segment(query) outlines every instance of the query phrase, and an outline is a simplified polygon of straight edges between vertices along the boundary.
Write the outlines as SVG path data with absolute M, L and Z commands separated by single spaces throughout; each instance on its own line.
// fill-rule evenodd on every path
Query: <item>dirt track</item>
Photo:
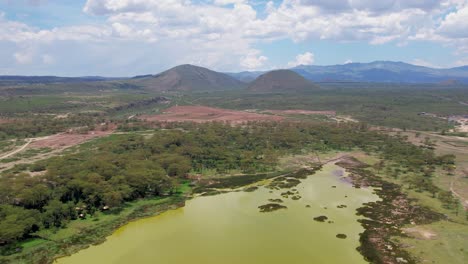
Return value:
M 452 180 L 450 184 L 450 190 L 453 194 L 456 197 L 460 200 L 462 204 L 466 211 L 467 209 L 468 211 L 468 200 L 460 194 L 454 189 L 454 185 L 459 178 L 458 177 L 454 177 L 456 178 Z
M 24 145 L 17 149 L 13 151 L 2 156 L 0 156 L 0 160 L 3 159 L 7 158 L 16 154 L 22 151 L 30 145 L 33 141 L 33 139 L 28 139 L 27 143 L 24 144 Z
M 265 110 L 260 112 L 265 113 L 269 113 L 277 115 L 321 115 L 332 116 L 336 116 L 336 111 L 319 111 L 301 110 Z
M 41 160 L 51 157 L 60 153 L 64 150 L 69 148 L 83 143 L 87 141 L 92 139 L 109 135 L 115 131 L 115 127 L 111 127 L 109 130 L 101 131 L 92 131 L 88 133 L 84 134 L 74 133 L 61 133 L 44 137 L 27 139 L 27 143 L 19 148 L 8 153 L 3 155 L 0 159 L 4 159 L 15 155 L 25 150 L 35 148 L 49 148 L 52 150 L 46 153 L 40 154 L 36 156 L 1 164 L 0 168 L 0 172 L 8 169 L 18 164 L 35 162 Z

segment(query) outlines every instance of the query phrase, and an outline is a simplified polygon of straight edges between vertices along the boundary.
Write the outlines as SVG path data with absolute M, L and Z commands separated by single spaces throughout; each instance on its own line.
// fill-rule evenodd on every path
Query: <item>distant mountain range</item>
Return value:
M 9 84 L 38 84 L 61 83 L 72 83 L 89 82 L 106 81 L 126 79 L 124 78 L 112 78 L 96 76 L 74 77 L 68 77 L 46 76 L 25 76 L 9 75 L 0 76 L 0 84 L 6 85 Z
M 326 66 L 304 65 L 298 66 L 287 71 L 275 70 L 268 76 L 267 72 L 253 71 L 247 71 L 236 73 L 226 73 L 216 72 L 209 69 L 192 65 L 181 65 L 170 69 L 158 74 L 136 76 L 132 78 L 109 78 L 96 76 L 86 77 L 29 76 L 0 76 L 0 86 L 12 86 L 26 84 L 77 83 L 87 83 L 92 86 L 98 87 L 108 84 L 129 89 L 137 88 L 155 91 L 208 91 L 238 89 L 247 88 L 251 91 L 278 91 L 282 89 L 294 90 L 309 89 L 314 85 L 309 82 L 364 82 L 387 83 L 410 83 L 419 84 L 426 83 L 450 85 L 463 83 L 468 85 L 468 66 L 446 69 L 437 69 L 413 65 L 401 62 L 379 61 L 370 63 L 352 63 L 341 65 Z M 291 71 L 298 73 L 293 75 Z
M 258 77 L 263 74 L 267 72 L 264 71 L 242 71 L 244 72 L 234 73 L 225 73 L 228 75 L 236 79 L 246 83 L 249 83 L 253 81 Z
M 446 69 L 438 69 L 414 65 L 401 62 L 381 61 L 367 63 L 352 63 L 341 65 L 324 66 L 306 65 L 301 65 L 291 69 L 309 80 L 316 82 L 367 82 L 390 83 L 441 83 L 448 84 L 463 83 L 468 84 L 468 66 Z M 265 72 L 254 72 L 226 73 L 229 75 L 241 81 L 251 81 Z

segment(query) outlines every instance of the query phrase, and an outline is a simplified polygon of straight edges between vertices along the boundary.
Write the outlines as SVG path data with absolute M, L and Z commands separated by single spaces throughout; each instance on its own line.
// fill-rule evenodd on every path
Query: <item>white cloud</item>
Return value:
M 305 53 L 297 55 L 295 59 L 295 61 L 292 61 L 288 63 L 288 67 L 295 67 L 301 65 L 310 65 L 314 63 L 315 57 L 313 53 L 309 52 L 305 52 Z
M 52 56 L 48 54 L 44 54 L 43 56 L 42 54 L 42 62 L 45 64 L 54 64 L 55 62 L 55 58 Z
M 400 11 L 406 9 L 410 9 L 431 10 L 441 5 L 442 1 L 438 0 L 368 0 L 300 0 L 299 2 L 304 5 L 309 5 L 316 6 L 322 9 L 335 12 L 340 11 L 349 10 L 370 11 L 376 13 L 380 13 Z
M 358 41 L 378 45 L 388 43 L 403 45 L 415 40 L 432 41 L 456 48 L 461 58 L 468 54 L 468 0 L 298 0 L 269 1 L 223 0 L 196 1 L 180 0 L 87 0 L 82 10 L 87 14 L 102 17 L 101 22 L 43 29 L 19 22 L 9 20 L 0 11 L 0 44 L 13 43 L 17 48 L 7 56 L 23 66 L 34 61 L 34 55 L 45 64 L 59 67 L 58 61 L 44 59 L 44 53 L 53 58 L 67 57 L 69 65 L 87 66 L 96 62 L 96 58 L 110 63 L 101 67 L 115 71 L 111 63 L 134 70 L 145 71 L 167 67 L 162 65 L 191 62 L 220 70 L 260 69 L 269 61 L 256 47 L 259 43 L 288 39 L 298 42 L 324 40 L 343 42 Z M 292 61 L 290 65 L 311 64 L 314 60 L 313 54 L 306 53 Z M 83 53 L 80 57 L 61 52 L 72 47 Z M 260 16 L 256 13 L 259 6 L 266 9 Z M 35 54 L 24 53 L 27 49 L 34 50 Z M 138 54 L 142 57 L 137 60 Z
M 264 56 L 258 55 L 258 52 L 253 52 L 249 54 L 248 55 L 241 58 L 240 63 L 241 66 L 250 70 L 253 70 L 258 69 L 264 66 L 265 62 L 269 61 L 268 60 L 268 58 Z
M 468 64 L 468 56 L 460 58 L 454 62 L 452 66 L 454 67 L 467 66 Z
M 353 63 L 353 61 L 349 59 L 345 61 L 344 64 L 349 64 Z
M 454 38 L 468 38 L 468 6 L 464 6 L 466 7 L 460 9 L 455 12 L 448 14 L 442 22 L 437 30 L 437 32 L 444 36 Z
M 433 68 L 441 68 L 441 67 L 437 65 L 427 61 L 423 59 L 415 59 L 410 62 L 411 64 L 421 66 Z
M 237 4 L 242 4 L 248 2 L 245 0 L 215 0 L 214 3 L 214 4 L 218 5 L 222 5 Z
M 28 51 L 23 51 L 25 52 L 17 52 L 13 54 L 13 55 L 15 59 L 18 64 L 31 64 L 33 61 L 33 53 Z

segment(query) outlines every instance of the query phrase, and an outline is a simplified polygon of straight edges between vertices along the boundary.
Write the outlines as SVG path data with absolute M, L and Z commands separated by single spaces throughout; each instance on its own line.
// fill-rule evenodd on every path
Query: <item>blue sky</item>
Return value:
M 81 76 L 85 75 L 128 76 L 158 72 L 179 64 L 191 63 L 222 71 L 261 70 L 292 67 L 302 64 L 326 65 L 381 60 L 402 61 L 425 66 L 440 67 L 454 67 L 468 64 L 468 0 L 297 0 L 192 0 L 0 0 L 0 74 Z

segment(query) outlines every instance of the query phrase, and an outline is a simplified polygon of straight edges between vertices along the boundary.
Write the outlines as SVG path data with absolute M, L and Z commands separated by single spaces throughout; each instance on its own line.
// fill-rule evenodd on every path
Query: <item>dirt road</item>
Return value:
M 0 160 L 3 159 L 7 158 L 16 154 L 22 151 L 28 147 L 33 141 L 33 139 L 28 139 L 26 144 L 25 144 L 19 148 L 13 151 L 2 156 L 0 156 Z
M 455 196 L 460 200 L 462 204 L 466 211 L 467 209 L 468 211 L 468 200 L 467 200 L 461 195 L 454 190 L 454 185 L 458 178 L 455 178 L 455 179 L 451 181 L 450 186 L 450 190 L 454 196 Z

